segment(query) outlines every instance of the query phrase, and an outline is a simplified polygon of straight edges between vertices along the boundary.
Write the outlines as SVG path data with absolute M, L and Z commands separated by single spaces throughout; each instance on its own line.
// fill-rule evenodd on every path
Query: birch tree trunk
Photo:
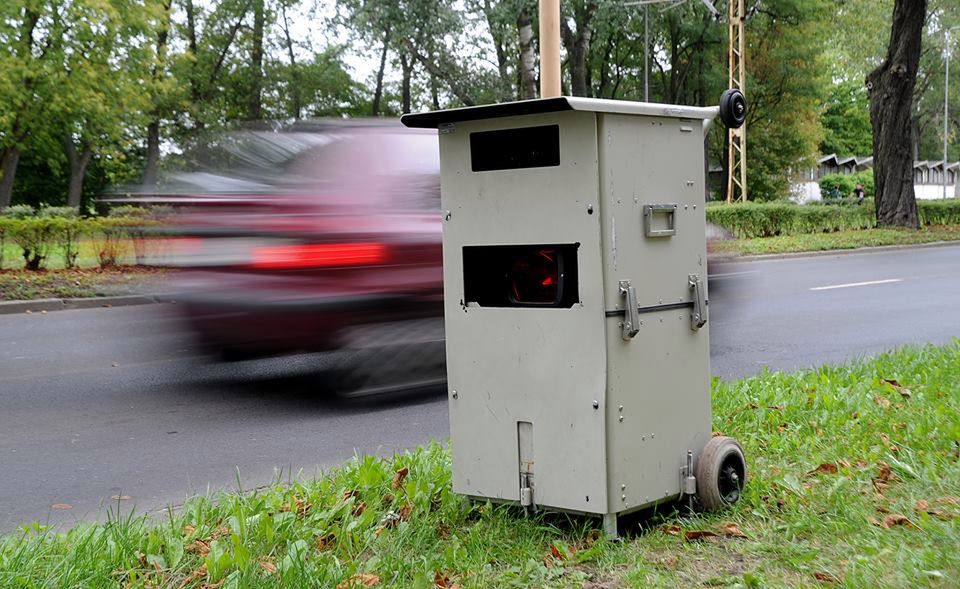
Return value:
M 534 34 L 531 17 L 525 9 L 520 11 L 517 20 L 517 28 L 519 40 L 520 66 L 520 100 L 537 98 L 536 56 L 533 45 Z
M 391 31 L 390 25 L 388 24 L 384 34 L 383 46 L 382 49 L 380 63 L 376 79 L 376 87 L 372 107 L 372 116 L 376 117 L 380 114 L 383 91 L 383 80 L 389 46 Z

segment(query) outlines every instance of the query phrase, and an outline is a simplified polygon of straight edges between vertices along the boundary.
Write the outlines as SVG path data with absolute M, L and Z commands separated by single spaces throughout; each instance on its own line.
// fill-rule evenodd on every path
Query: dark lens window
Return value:
M 504 246 L 468 246 L 463 248 L 465 298 L 467 303 L 475 303 L 483 307 L 549 307 L 568 308 L 579 301 L 577 254 L 579 244 Z
M 476 172 L 556 166 L 560 165 L 560 137 L 558 125 L 507 129 L 492 131 L 471 133 L 470 138 L 472 171 Z

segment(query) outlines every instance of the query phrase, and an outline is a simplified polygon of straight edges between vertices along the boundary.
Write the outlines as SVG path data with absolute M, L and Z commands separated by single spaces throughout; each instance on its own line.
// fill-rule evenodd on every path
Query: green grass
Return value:
M 7 239 L 0 252 L 0 269 L 21 269 L 25 266 L 21 248 Z M 95 268 L 99 266 L 99 262 L 96 243 L 90 240 L 80 241 L 77 262 L 78 268 Z M 47 270 L 62 270 L 65 265 L 65 259 L 62 249 L 58 247 L 52 247 L 44 266 Z M 125 240 L 121 240 L 118 245 L 120 254 L 116 263 L 122 265 L 135 264 L 135 258 L 132 246 Z
M 620 587 L 960 587 L 960 367 L 960 339 L 946 346 L 909 348 L 850 365 L 792 374 L 766 373 L 744 380 L 713 383 L 714 428 L 741 441 L 749 461 L 750 479 L 743 499 L 726 513 L 701 516 L 672 512 L 638 521 L 646 530 L 618 543 L 599 539 L 594 520 L 545 513 L 526 520 L 515 507 L 467 505 L 451 492 L 448 448 L 435 444 L 388 460 L 360 457 L 312 482 L 278 485 L 253 493 L 191 498 L 183 508 L 159 522 L 144 517 L 112 520 L 102 525 L 80 525 L 61 535 L 35 524 L 0 540 L 0 587 L 345 587 L 347 580 L 376 582 L 378 587 Z M 718 531 L 732 522 L 748 537 L 719 536 L 708 541 L 685 541 L 686 531 Z M 885 516 L 905 515 L 911 525 L 881 526 Z M 810 474 L 822 464 L 834 465 L 837 471 Z M 410 473 L 395 485 L 400 468 Z M 883 480 L 884 465 L 890 465 L 890 476 Z
M 960 240 L 960 226 L 949 225 L 947 226 L 927 226 L 918 231 L 906 229 L 873 229 L 840 231 L 829 233 L 821 233 L 732 240 L 711 243 L 710 247 L 713 252 L 748 255 L 773 254 L 850 249 L 873 246 L 918 244 Z

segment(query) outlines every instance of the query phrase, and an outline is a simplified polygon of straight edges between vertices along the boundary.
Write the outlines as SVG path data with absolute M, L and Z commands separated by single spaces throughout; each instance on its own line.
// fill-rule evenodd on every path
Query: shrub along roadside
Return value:
M 23 259 L 23 269 L 38 270 L 49 267 L 49 261 L 54 253 L 62 262 L 62 266 L 69 269 L 77 267 L 80 243 L 85 240 L 93 244 L 98 266 L 103 268 L 117 265 L 125 251 L 134 251 L 137 255 L 137 263 L 143 263 L 143 245 L 146 232 L 158 224 L 156 220 L 134 217 L 75 218 L 48 216 L 20 217 L 0 216 L 0 269 L 11 264 L 4 254 L 6 244 L 16 244 Z
M 103 525 L 80 525 L 63 535 L 35 524 L 0 540 L 0 586 L 157 587 L 449 587 L 612 586 L 752 586 L 803 587 L 829 583 L 851 587 L 957 586 L 960 572 L 960 513 L 960 421 L 960 339 L 945 346 L 908 348 L 867 361 L 792 374 L 766 373 L 739 381 L 713 383 L 714 428 L 742 441 L 751 477 L 741 502 L 723 514 L 690 516 L 669 512 L 638 520 L 647 533 L 630 535 L 622 544 L 599 539 L 595 520 L 546 514 L 524 519 L 518 509 L 483 504 L 468 506 L 452 493 L 448 448 L 436 444 L 386 460 L 370 457 L 358 458 L 315 481 L 273 486 L 255 493 L 193 498 L 159 523 L 143 517 L 117 518 Z
M 750 238 L 817 233 L 850 230 L 870 229 L 876 226 L 875 211 L 872 202 L 866 201 L 860 205 L 798 205 L 791 203 L 754 203 L 716 204 L 708 206 L 706 212 L 708 221 L 726 229 L 739 238 Z M 960 225 L 960 198 L 932 201 L 922 200 L 917 202 L 922 225 Z

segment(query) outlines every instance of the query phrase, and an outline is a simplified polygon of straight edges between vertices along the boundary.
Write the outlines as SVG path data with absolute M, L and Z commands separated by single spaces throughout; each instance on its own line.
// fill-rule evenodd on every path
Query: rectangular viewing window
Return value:
M 482 307 L 528 307 L 569 308 L 579 301 L 577 253 L 579 244 L 546 245 L 468 246 L 463 247 L 465 304 L 474 303 Z
M 470 133 L 471 165 L 474 172 L 556 166 L 560 165 L 560 137 L 558 125 L 507 129 Z

